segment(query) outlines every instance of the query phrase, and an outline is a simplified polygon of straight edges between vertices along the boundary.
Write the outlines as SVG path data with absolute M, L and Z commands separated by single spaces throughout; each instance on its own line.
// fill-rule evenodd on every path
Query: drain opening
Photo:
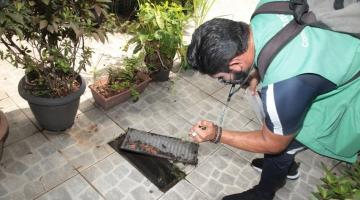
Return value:
M 123 150 L 125 150 L 144 154 L 168 159 L 181 162 L 185 164 L 191 164 L 196 165 L 198 161 L 197 157 L 199 146 L 199 144 L 187 141 L 181 139 L 144 131 L 131 128 L 128 128 L 125 134 L 125 138 L 120 147 Z
M 167 159 L 158 157 L 141 154 L 134 152 L 127 151 L 120 149 L 122 143 L 125 138 L 125 134 L 108 143 L 112 148 L 126 159 L 149 180 L 158 187 L 160 191 L 165 192 L 167 191 L 187 175 L 182 171 L 175 165 L 168 160 Z

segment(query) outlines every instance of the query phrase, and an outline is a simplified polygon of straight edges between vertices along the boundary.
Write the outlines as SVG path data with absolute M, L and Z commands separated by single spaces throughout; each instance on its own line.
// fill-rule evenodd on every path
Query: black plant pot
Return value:
M 72 126 L 74 122 L 75 118 L 79 105 L 80 100 L 80 96 L 84 93 L 86 86 L 85 80 L 79 76 L 79 81 L 81 84 L 79 90 L 67 96 L 59 98 L 49 98 L 37 97 L 30 94 L 26 91 L 23 87 L 25 83 L 25 76 L 21 79 L 18 86 L 18 90 L 21 97 L 28 101 L 30 107 L 36 119 L 43 128 L 50 131 L 62 131 Z
M 156 71 L 152 73 L 151 73 L 150 77 L 151 76 L 152 81 L 159 82 L 163 82 L 169 80 L 169 76 L 170 70 L 161 69 L 158 71 Z
M 122 16 L 127 18 L 131 18 L 135 16 L 136 14 L 136 10 L 138 6 L 137 0 L 113 0 L 112 5 L 111 7 L 113 12 L 117 14 L 118 16 Z

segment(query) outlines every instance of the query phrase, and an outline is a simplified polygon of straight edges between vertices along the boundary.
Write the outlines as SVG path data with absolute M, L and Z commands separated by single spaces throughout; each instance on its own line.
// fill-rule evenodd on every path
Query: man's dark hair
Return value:
M 198 70 L 202 73 L 210 75 L 213 75 L 220 72 L 229 72 L 228 64 L 234 57 L 243 53 L 248 49 L 248 40 L 250 31 L 248 23 L 238 22 L 227 19 L 216 18 L 206 22 L 197 28 L 193 34 L 191 43 L 188 48 L 187 53 L 187 60 L 189 64 L 193 69 Z

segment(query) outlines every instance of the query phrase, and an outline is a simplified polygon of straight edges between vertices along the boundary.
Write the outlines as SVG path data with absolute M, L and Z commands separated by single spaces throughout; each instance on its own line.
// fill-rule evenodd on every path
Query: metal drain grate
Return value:
M 163 192 L 167 191 L 186 176 L 186 174 L 180 170 L 177 166 L 170 162 L 168 159 L 141 154 L 128 151 L 124 151 L 119 148 L 125 137 L 125 135 L 122 135 L 109 143 L 110 146 L 117 152 L 127 160 L 149 180 L 155 185 Z
M 135 152 L 150 155 L 169 159 L 187 164 L 192 164 L 196 165 L 198 161 L 197 157 L 199 145 L 195 143 L 182 140 L 178 138 L 170 137 L 153 133 L 146 132 L 134 129 L 129 128 L 126 133 L 123 141 L 120 147 L 121 149 Z

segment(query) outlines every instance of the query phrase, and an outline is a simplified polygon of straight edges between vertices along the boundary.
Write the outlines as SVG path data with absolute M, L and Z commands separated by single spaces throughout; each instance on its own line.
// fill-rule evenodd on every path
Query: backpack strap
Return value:
M 261 50 L 259 53 L 257 61 L 257 66 L 259 73 L 261 79 L 263 79 L 267 69 L 272 61 L 275 57 L 281 50 L 284 46 L 294 38 L 302 31 L 305 26 L 303 25 L 298 24 L 295 20 L 292 20 L 283 28 L 269 40 Z
M 308 12 L 309 7 L 308 6 L 306 0 L 290 0 L 290 2 L 271 2 L 263 4 L 256 9 L 251 18 L 251 19 L 258 14 L 289 14 L 294 16 L 294 19 L 292 20 L 276 34 L 266 43 L 259 53 L 257 61 L 257 66 L 260 78 L 263 79 L 268 67 L 277 54 L 281 51 L 284 46 L 293 39 L 303 30 L 305 26 L 310 25 L 316 22 L 316 17 L 312 12 Z M 360 77 L 360 71 L 350 79 L 343 84 L 337 87 L 342 86 Z
M 251 19 L 257 15 L 260 14 L 284 14 L 293 15 L 294 11 L 290 9 L 289 2 L 284 2 L 278 1 L 280 2 L 273 2 L 265 3 L 258 7 L 254 12 L 251 17 Z
M 296 20 L 292 20 L 283 28 L 268 41 L 259 53 L 257 61 L 257 66 L 259 73 L 261 79 L 263 79 L 267 69 L 272 61 L 281 49 L 301 32 L 305 26 L 300 24 Z M 294 2 L 294 5 L 289 2 L 273 2 L 265 3 L 258 7 L 254 12 L 251 19 L 259 14 L 283 14 L 294 15 L 294 7 L 300 4 L 304 0 L 294 0 L 300 2 Z

